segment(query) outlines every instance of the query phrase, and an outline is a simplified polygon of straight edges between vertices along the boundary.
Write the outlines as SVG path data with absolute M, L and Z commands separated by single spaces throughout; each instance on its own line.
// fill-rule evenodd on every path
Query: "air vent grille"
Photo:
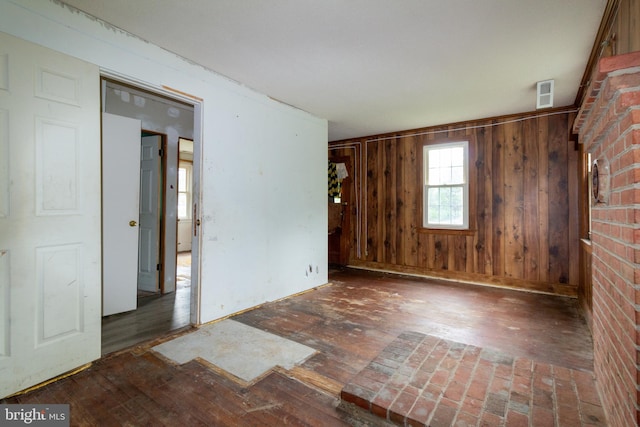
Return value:
M 555 80 L 548 80 L 544 81 L 537 82 L 537 100 L 536 107 L 537 109 L 553 107 L 554 81 Z

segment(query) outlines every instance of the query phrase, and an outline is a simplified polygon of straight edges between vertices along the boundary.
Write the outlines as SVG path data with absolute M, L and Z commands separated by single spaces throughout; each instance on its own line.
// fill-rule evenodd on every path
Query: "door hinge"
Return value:
M 157 271 L 160 271 L 161 267 L 161 264 L 157 264 L 157 269 L 156 267 Z
M 160 148 L 159 151 L 159 156 L 162 157 L 164 156 L 164 149 Z

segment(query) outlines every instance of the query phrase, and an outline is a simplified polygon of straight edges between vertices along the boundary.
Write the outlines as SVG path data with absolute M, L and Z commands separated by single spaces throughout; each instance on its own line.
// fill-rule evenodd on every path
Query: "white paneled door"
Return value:
M 160 165 L 161 135 L 156 135 L 146 136 L 141 139 L 139 169 L 140 181 L 140 201 L 139 212 L 140 224 L 138 258 L 138 288 L 145 291 L 154 292 L 159 291 L 159 259 L 160 247 L 159 243 L 160 221 L 159 189 L 161 176 L 160 171 Z
M 138 240 L 140 223 L 139 215 L 140 148 L 141 120 L 110 114 L 102 113 L 102 200 L 103 270 L 103 316 L 134 310 L 137 308 Z
M 99 70 L 95 66 L 0 32 L 0 397 L 6 396 L 78 367 L 100 357 L 101 299 L 100 167 L 100 119 Z

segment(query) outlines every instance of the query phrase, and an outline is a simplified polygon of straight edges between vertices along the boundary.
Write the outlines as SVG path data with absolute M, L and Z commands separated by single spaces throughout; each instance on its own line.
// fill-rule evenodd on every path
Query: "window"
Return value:
M 180 161 L 178 171 L 178 219 L 191 219 L 191 183 L 192 163 Z
M 468 229 L 469 205 L 468 160 L 468 141 L 454 142 L 423 146 L 424 210 L 423 226 L 427 228 L 454 229 Z

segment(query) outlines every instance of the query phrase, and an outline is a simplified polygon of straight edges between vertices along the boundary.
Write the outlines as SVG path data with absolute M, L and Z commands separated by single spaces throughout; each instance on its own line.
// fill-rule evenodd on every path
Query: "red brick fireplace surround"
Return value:
M 598 193 L 591 196 L 592 215 L 593 303 L 594 372 L 608 422 L 613 426 L 628 426 L 640 424 L 639 396 L 640 362 L 640 230 L 640 51 L 601 59 L 590 83 L 586 98 L 576 119 L 573 129 L 597 166 L 598 176 Z

